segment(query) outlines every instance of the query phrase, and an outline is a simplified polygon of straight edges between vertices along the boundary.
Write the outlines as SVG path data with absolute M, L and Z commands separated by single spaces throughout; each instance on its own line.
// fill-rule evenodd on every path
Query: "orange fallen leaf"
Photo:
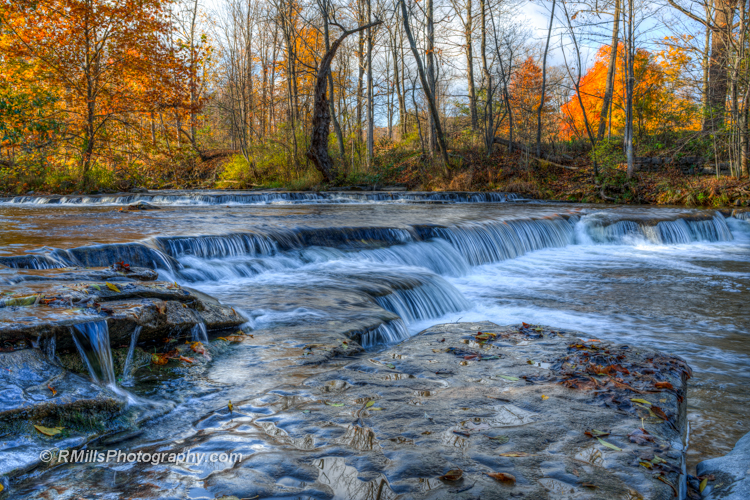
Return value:
M 506 453 L 502 453 L 498 454 L 501 456 L 510 457 L 522 457 L 531 456 L 527 453 L 523 452 L 507 452 Z
M 444 475 L 439 478 L 440 479 L 448 481 L 457 481 L 462 477 L 463 471 L 460 469 L 453 469 L 455 470 L 451 470 Z
M 57 393 L 57 392 L 51 385 L 47 385 L 48 388 L 52 393 L 53 398 Z
M 659 389 L 673 389 L 673 387 L 671 383 L 667 382 L 656 382 L 655 387 Z
M 487 473 L 488 476 L 496 480 L 496 481 L 508 483 L 515 483 L 516 479 L 513 475 L 505 473 Z

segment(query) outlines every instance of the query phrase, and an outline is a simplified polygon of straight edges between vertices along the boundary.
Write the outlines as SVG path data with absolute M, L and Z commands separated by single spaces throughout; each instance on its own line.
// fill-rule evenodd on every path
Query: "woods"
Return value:
M 124 190 L 134 187 L 282 187 L 297 189 L 358 184 L 401 183 L 420 189 L 508 189 L 537 196 L 570 199 L 702 203 L 698 190 L 712 203 L 748 201 L 748 104 L 750 80 L 747 2 L 668 0 L 663 6 L 635 0 L 578 1 L 538 0 L 531 4 L 508 0 L 99 0 L 1 0 L 0 17 L 0 190 L 11 193 Z

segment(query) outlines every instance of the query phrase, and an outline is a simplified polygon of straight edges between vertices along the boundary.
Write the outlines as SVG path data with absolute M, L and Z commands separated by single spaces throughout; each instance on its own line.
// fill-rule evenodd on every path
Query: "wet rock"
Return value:
M 0 433 L 3 437 L 0 443 L 0 449 L 6 452 L 12 449 L 14 453 L 3 453 L 4 457 L 0 462 L 0 475 L 10 476 L 38 464 L 42 450 L 79 446 L 101 431 L 120 414 L 125 406 L 125 401 L 107 388 L 90 382 L 88 378 L 70 372 L 50 361 L 38 348 L 12 352 L 0 352 Z M 46 437 L 36 430 L 33 425 L 63 428 L 59 436 Z
M 127 210 L 133 211 L 142 210 L 157 210 L 161 208 L 157 206 L 144 201 L 138 201 L 127 206 Z
M 44 344 L 54 339 L 58 350 L 76 351 L 70 332 L 72 326 L 93 321 L 106 320 L 112 346 L 128 345 L 135 327 L 141 327 L 139 344 L 147 345 L 168 339 L 191 338 L 193 330 L 203 324 L 208 331 L 217 331 L 235 328 L 247 320 L 234 310 L 203 294 L 182 288 L 173 283 L 161 282 L 134 282 L 63 283 L 41 281 L 20 283 L 6 288 L 13 293 L 5 302 L 12 301 L 9 307 L 0 307 L 0 347 L 10 345 L 5 349 L 16 349 L 20 341 L 26 346 Z
M 49 361 L 39 349 L 28 349 L 9 353 L 0 353 L 0 419 L 3 424 L 18 419 L 53 422 L 63 422 L 74 417 L 107 418 L 118 413 L 124 407 L 124 402 L 115 394 L 85 378 L 69 372 Z
M 731 452 L 724 456 L 700 462 L 697 466 L 697 473 L 699 477 L 708 476 L 713 476 L 702 493 L 702 498 L 717 500 L 745 500 L 750 498 L 750 432 L 739 440 Z
M 686 381 L 691 371 L 680 358 L 589 340 L 582 334 L 529 325 L 503 327 L 487 322 L 439 325 L 393 347 L 307 379 L 301 386 L 283 388 L 235 406 L 236 418 L 247 441 L 265 441 L 264 453 L 253 453 L 229 472 L 213 475 L 203 485 L 213 496 L 229 491 L 242 497 L 325 495 L 337 498 L 485 498 L 671 499 L 685 492 Z M 279 477 L 257 475 L 271 463 L 278 463 Z M 512 475 L 516 481 L 501 482 L 487 475 L 500 472 Z M 448 471 L 461 469 L 459 480 L 441 479 Z M 285 471 L 295 471 L 301 482 L 289 483 Z M 587 358 L 590 362 L 572 364 Z
M 126 270 L 121 267 L 118 268 L 114 267 L 96 268 L 70 267 L 45 270 L 31 269 L 19 269 L 6 279 L 8 282 L 17 283 L 25 281 L 111 281 L 117 282 L 124 281 L 154 281 L 158 279 L 158 273 L 151 269 L 128 266 Z

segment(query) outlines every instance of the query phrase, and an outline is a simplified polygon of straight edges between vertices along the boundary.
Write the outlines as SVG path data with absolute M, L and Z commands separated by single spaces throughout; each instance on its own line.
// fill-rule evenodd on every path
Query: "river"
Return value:
M 230 195 L 209 193 L 187 196 L 169 194 L 142 197 L 161 209 L 133 212 L 119 210 L 137 197 L 75 197 L 59 200 L 29 197 L 0 202 L 0 263 L 13 266 L 111 265 L 70 249 L 99 245 L 158 268 L 160 277 L 208 293 L 244 313 L 256 342 L 216 357 L 204 373 L 170 381 L 136 384 L 130 389 L 141 398 L 170 406 L 126 444 L 143 450 L 173 440 L 194 441 L 195 448 L 218 449 L 230 439 L 212 422 L 214 410 L 229 401 L 247 401 L 302 380 L 311 373 L 347 363 L 342 358 L 326 368 L 318 366 L 288 368 L 285 357 L 326 332 L 368 329 L 365 345 L 371 352 L 388 343 L 399 342 L 436 323 L 489 320 L 499 324 L 527 322 L 576 330 L 629 345 L 656 348 L 685 358 L 695 371 L 688 393 L 690 432 L 689 464 L 727 453 L 739 437 L 750 431 L 746 410 L 750 402 L 750 312 L 750 222 L 711 211 L 672 208 L 607 206 L 527 202 L 508 196 L 370 196 L 347 194 L 338 196 Z M 123 484 L 122 466 L 81 464 L 30 475 L 19 486 L 24 495 L 39 498 L 50 485 L 65 483 L 73 491 L 108 491 Z M 164 497 L 210 498 L 204 479 L 223 472 L 193 466 L 179 473 L 162 471 L 156 480 Z M 254 442 L 236 446 L 252 453 L 269 444 Z M 267 464 L 267 473 L 280 464 Z

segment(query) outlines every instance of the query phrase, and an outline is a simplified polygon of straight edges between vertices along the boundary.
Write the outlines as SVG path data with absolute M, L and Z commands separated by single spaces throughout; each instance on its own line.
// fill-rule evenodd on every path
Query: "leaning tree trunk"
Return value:
M 327 93 L 328 81 L 328 75 L 333 58 L 343 41 L 350 35 L 380 24 L 383 21 L 376 21 L 349 31 L 345 31 L 339 38 L 332 43 L 330 48 L 321 59 L 316 78 L 313 109 L 311 142 L 306 155 L 329 183 L 335 181 L 336 175 L 331 158 L 328 153 L 328 139 L 331 116 Z

